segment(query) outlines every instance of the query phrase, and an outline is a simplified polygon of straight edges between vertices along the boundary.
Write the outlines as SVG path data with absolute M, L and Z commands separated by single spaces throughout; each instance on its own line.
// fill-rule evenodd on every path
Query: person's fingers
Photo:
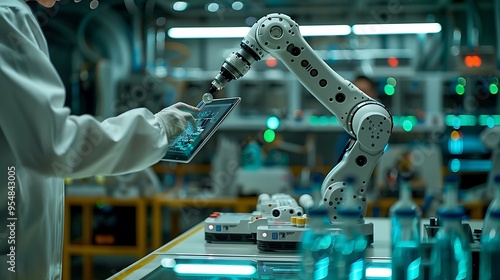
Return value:
M 188 114 L 186 117 L 186 119 L 191 125 L 194 131 L 197 131 L 197 125 L 195 117 L 192 114 Z
M 191 125 L 195 131 L 197 130 L 197 126 L 195 117 L 190 113 L 188 112 L 181 111 L 182 116 L 185 122 L 191 124 Z M 194 111 L 199 111 L 199 109 L 195 107 L 191 106 L 181 102 L 180 101 L 176 107 L 176 109 L 180 110 L 182 109 Z
M 182 102 L 177 102 L 179 103 L 174 104 L 174 107 L 180 110 L 186 110 L 194 112 L 199 112 L 200 110 L 199 108 L 192 106 Z
M 191 113 L 187 112 L 179 111 L 179 113 L 178 118 L 181 120 L 179 120 L 185 127 L 185 129 L 187 129 L 189 124 L 191 124 L 194 129 L 196 129 L 196 120 L 194 116 Z
M 183 123 L 181 119 L 171 119 L 167 124 L 168 127 L 175 128 L 175 130 L 183 130 L 184 128 L 184 127 Z
M 188 126 L 188 122 L 185 117 L 184 114 L 178 114 L 180 115 L 176 116 L 177 120 L 177 124 L 181 131 L 182 131 L 186 130 Z

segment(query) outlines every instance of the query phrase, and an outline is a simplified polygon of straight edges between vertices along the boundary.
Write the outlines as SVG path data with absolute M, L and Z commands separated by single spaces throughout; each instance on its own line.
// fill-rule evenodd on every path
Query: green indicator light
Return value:
M 274 130 L 268 129 L 264 132 L 263 136 L 264 140 L 268 143 L 270 143 L 274 141 L 275 139 L 275 132 L 273 131 Z
M 318 123 L 318 117 L 316 116 L 311 116 L 309 119 L 309 123 L 312 125 L 317 125 Z
M 267 118 L 266 124 L 268 128 L 274 130 L 278 128 L 280 124 L 280 122 L 278 118 L 274 116 Z
M 475 126 L 477 123 L 477 118 L 473 115 L 459 115 L 458 118 L 460 122 L 461 126 Z
M 387 80 L 387 84 L 391 85 L 391 86 L 395 87 L 397 83 L 396 79 L 392 77 L 389 77 Z
M 385 94 L 390 96 L 394 94 L 395 90 L 393 86 L 389 84 L 386 84 L 384 87 L 384 92 L 387 93 Z
M 403 128 L 406 132 L 410 132 L 413 128 L 413 125 L 410 120 L 405 120 L 403 123 Z
M 498 92 L 498 86 L 495 84 L 490 84 L 489 89 L 491 94 L 497 94 Z
M 456 93 L 459 95 L 463 95 L 465 91 L 465 89 L 463 85 L 458 84 L 456 87 Z
M 459 77 L 457 82 L 458 82 L 459 85 L 465 86 L 466 84 L 466 79 L 462 77 Z
M 418 121 L 418 119 L 414 116 L 407 116 L 407 120 L 409 120 L 412 124 L 413 126 L 417 125 Z
M 100 209 L 104 208 L 105 204 L 101 202 L 96 202 L 96 207 Z
M 329 119 L 331 124 L 338 124 L 338 120 L 335 116 L 331 116 L 333 117 L 329 117 L 331 118 Z
M 327 125 L 328 123 L 328 117 L 324 116 L 320 116 L 322 117 L 319 117 L 319 124 L 322 125 Z
M 487 115 L 480 115 L 478 118 L 478 124 L 482 126 L 486 126 L 487 119 L 491 117 Z
M 393 121 L 393 125 L 395 126 L 399 125 L 400 119 L 398 116 L 394 116 L 392 117 Z
M 445 124 L 448 126 L 453 126 L 453 123 L 455 119 L 455 115 L 446 115 L 445 120 Z

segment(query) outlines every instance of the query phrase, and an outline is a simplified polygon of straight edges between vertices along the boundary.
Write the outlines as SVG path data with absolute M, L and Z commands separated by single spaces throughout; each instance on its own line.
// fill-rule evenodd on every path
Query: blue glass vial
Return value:
M 333 247 L 334 238 L 334 234 L 328 230 L 330 223 L 327 217 L 327 210 L 323 208 L 314 208 L 309 210 L 308 216 L 309 220 L 305 232 L 303 233 L 301 245 L 301 275 L 300 279 L 309 280 L 333 279 L 332 274 L 336 273 L 333 265 L 332 264 L 331 252 Z
M 421 263 L 422 259 L 422 254 L 420 244 L 421 237 L 420 230 L 421 211 L 417 204 L 412 199 L 412 193 L 409 180 L 405 177 L 401 177 L 399 184 L 399 200 L 390 208 L 389 212 L 391 220 L 391 257 L 392 279 L 423 279 L 423 272 Z
M 472 255 L 470 245 L 470 241 L 463 228 L 462 223 L 462 218 L 464 214 L 463 208 L 459 206 L 457 201 L 458 181 L 455 176 L 446 176 L 445 182 L 446 200 L 446 204 L 439 210 L 440 228 L 436 234 L 431 252 L 430 280 L 455 280 L 459 279 L 472 280 Z
M 479 270 L 480 280 L 493 280 L 500 279 L 500 211 L 493 211 L 489 213 L 488 230 L 482 232 L 480 250 L 480 266 Z

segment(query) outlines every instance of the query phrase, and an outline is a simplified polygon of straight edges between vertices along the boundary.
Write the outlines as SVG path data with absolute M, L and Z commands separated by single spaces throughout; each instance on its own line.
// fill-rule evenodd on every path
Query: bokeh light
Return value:
M 273 130 L 269 129 L 268 129 L 264 132 L 263 137 L 265 142 L 270 143 L 274 141 L 276 137 L 275 132 Z
M 188 3 L 184 1 L 178 1 L 174 3 L 173 6 L 172 6 L 175 11 L 183 11 L 187 9 L 188 5 Z
M 274 130 L 278 128 L 280 124 L 280 122 L 278 118 L 274 116 L 267 118 L 266 124 L 269 129 Z
M 238 11 L 242 9 L 243 9 L 244 5 L 243 3 L 239 1 L 234 1 L 236 2 L 233 2 L 231 6 L 232 8 L 233 9 Z

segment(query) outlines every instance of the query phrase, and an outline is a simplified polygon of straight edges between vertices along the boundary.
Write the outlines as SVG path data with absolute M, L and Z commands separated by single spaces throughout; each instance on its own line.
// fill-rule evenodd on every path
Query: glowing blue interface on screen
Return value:
M 214 104 L 209 106 L 205 106 L 195 117 L 197 127 L 195 128 L 190 124 L 188 128 L 171 142 L 168 147 L 167 153 L 173 155 L 189 156 L 204 139 L 218 122 L 218 121 L 231 106 L 231 104 Z

